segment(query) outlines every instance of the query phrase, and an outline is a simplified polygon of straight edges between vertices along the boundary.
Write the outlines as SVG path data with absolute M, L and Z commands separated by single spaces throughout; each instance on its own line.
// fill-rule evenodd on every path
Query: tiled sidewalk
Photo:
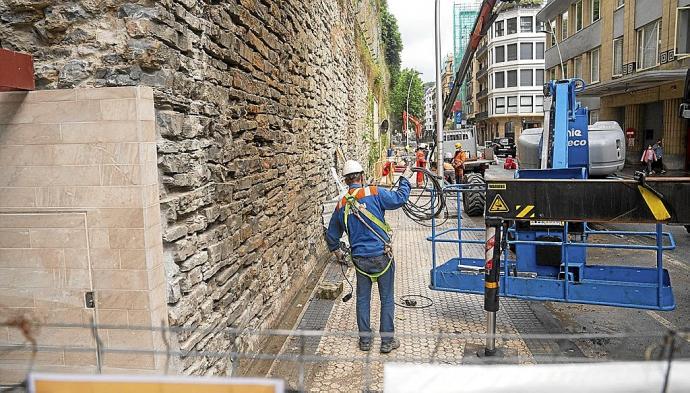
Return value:
M 407 294 L 420 294 L 433 299 L 433 306 L 422 309 L 409 309 L 396 306 L 396 332 L 400 336 L 401 348 L 385 356 L 378 352 L 379 341 L 375 339 L 373 349 L 369 354 L 359 351 L 356 337 L 325 336 L 320 341 L 316 355 L 327 357 L 362 357 L 361 361 L 316 363 L 307 379 L 308 391 L 336 392 L 341 391 L 361 391 L 367 389 L 378 391 L 382 390 L 383 363 L 389 361 L 428 362 L 433 358 L 435 362 L 454 364 L 462 363 L 466 345 L 473 344 L 479 348 L 484 344 L 482 339 L 438 339 L 428 336 L 438 333 L 474 333 L 483 334 L 485 330 L 485 315 L 482 296 L 434 291 L 429 289 L 429 271 L 431 264 L 431 247 L 427 239 L 431 230 L 410 220 L 400 211 L 387 212 L 387 220 L 394 229 L 394 251 L 396 259 L 396 300 Z M 325 332 L 356 332 L 355 298 L 346 303 L 337 300 L 331 312 L 325 327 Z M 520 362 L 531 362 L 531 355 L 524 341 L 519 338 L 497 343 L 503 347 L 513 349 L 518 355 Z M 498 333 L 516 334 L 518 329 L 503 309 L 498 315 Z M 452 258 L 457 252 L 457 244 L 446 244 L 438 247 L 440 262 Z M 376 292 L 372 296 L 372 330 L 378 331 L 379 300 Z M 463 248 L 466 256 L 482 257 L 482 245 L 467 245 Z M 464 221 L 464 226 L 483 226 L 483 218 Z M 468 233 L 467 238 L 477 238 L 482 233 Z M 446 223 L 445 228 L 456 224 L 454 219 Z M 354 280 L 354 271 L 350 269 L 349 274 L 350 280 Z M 414 337 L 417 333 L 426 337 Z

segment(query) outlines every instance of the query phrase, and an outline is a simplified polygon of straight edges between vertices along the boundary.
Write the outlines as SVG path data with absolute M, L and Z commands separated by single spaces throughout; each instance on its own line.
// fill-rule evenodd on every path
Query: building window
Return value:
M 497 97 L 495 103 L 496 101 L 495 112 L 497 114 L 504 114 L 505 112 L 505 97 Z
M 542 32 L 547 31 L 546 24 L 546 22 L 542 21 L 538 21 L 537 23 L 537 27 L 536 32 Z
M 522 69 L 524 70 L 520 70 L 520 86 L 532 86 L 533 84 L 533 74 L 532 69 Z
M 583 57 L 579 56 L 573 59 L 573 66 L 574 64 L 573 71 L 573 77 L 576 78 L 581 78 L 583 77 L 582 72 L 582 58 Z
M 531 113 L 532 111 L 532 104 L 533 100 L 532 96 L 520 96 L 520 113 Z
M 507 45 L 507 61 L 512 61 L 517 60 L 517 44 L 511 44 Z
M 613 75 L 614 77 L 618 76 L 622 76 L 623 70 L 623 38 L 614 39 L 613 44 Z
M 526 33 L 530 33 L 533 32 L 533 20 L 532 16 L 524 16 L 520 17 L 520 32 Z
M 677 55 L 686 55 L 690 54 L 690 7 L 686 7 L 682 8 L 678 8 L 677 12 L 676 29 L 676 37 L 675 46 Z
M 556 45 L 556 25 L 557 27 L 556 20 L 555 20 L 549 22 L 550 26 L 549 32 L 550 30 L 551 34 L 549 34 L 550 38 L 550 45 L 552 46 Z
M 590 83 L 594 83 L 599 82 L 599 69 L 600 55 L 600 51 L 598 48 L 591 51 L 589 56 L 590 60 Z
M 637 31 L 637 70 L 644 69 L 656 66 L 658 63 L 658 57 L 661 43 L 660 38 L 661 21 L 657 20 L 644 26 Z
M 513 70 L 511 71 L 507 71 L 507 87 L 516 87 L 517 85 L 517 70 Z
M 509 18 L 511 19 L 507 19 L 506 23 L 507 31 L 507 35 L 514 34 L 518 33 L 517 32 L 517 18 Z
M 583 7 L 582 0 L 579 0 L 575 5 L 575 28 L 576 32 L 582 30 L 583 26 Z
M 520 46 L 520 59 L 523 60 L 532 60 L 533 58 L 533 44 L 531 43 L 521 43 Z
M 550 80 L 556 80 L 556 67 L 555 67 L 550 70 L 549 75 Z
M 505 61 L 505 46 L 499 46 L 495 47 L 495 63 L 500 63 Z
M 590 110 L 589 115 L 590 113 L 590 124 L 593 124 L 599 121 L 599 110 Z
M 535 69 L 535 86 L 543 86 L 544 84 L 544 70 L 542 69 Z
M 535 109 L 535 113 L 543 112 L 544 111 L 543 104 L 543 96 L 536 96 L 534 102 L 535 106 L 534 111 Z
M 508 99 L 508 108 L 507 112 L 510 113 L 517 113 L 518 109 L 518 101 L 517 96 L 509 96 Z
M 542 42 L 538 42 L 534 44 L 536 45 L 535 53 L 535 58 L 538 59 L 544 59 L 544 54 L 545 44 Z
M 563 72 L 562 79 L 568 79 L 569 77 L 569 73 L 568 64 L 569 64 L 567 61 L 563 63 L 563 67 L 562 72 Z
M 500 37 L 504 35 L 503 21 L 496 21 L 494 25 L 495 32 L 495 36 L 498 37 Z
M 561 41 L 565 40 L 568 36 L 568 13 L 566 10 L 561 16 Z
M 503 71 L 501 71 L 495 73 L 495 80 L 494 84 L 495 88 L 504 88 L 505 86 L 505 75 Z
M 617 9 L 624 6 L 625 4 L 625 0 L 616 0 L 616 9 Z
M 600 0 L 591 0 L 591 22 L 593 23 L 599 20 L 600 18 Z

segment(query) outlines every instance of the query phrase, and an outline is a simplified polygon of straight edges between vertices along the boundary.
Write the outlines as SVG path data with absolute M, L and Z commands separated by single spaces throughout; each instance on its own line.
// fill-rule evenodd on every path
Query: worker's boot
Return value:
M 398 339 L 396 338 L 395 338 L 389 341 L 383 342 L 382 343 L 380 348 L 380 352 L 386 354 L 400 347 L 400 343 Z
M 360 339 L 359 342 L 359 349 L 363 351 L 370 351 L 371 347 L 371 340 L 364 340 Z

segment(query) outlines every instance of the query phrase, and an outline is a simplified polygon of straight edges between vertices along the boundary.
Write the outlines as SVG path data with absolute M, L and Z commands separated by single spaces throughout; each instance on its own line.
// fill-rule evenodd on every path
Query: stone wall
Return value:
M 40 89 L 137 85 L 153 87 L 158 139 L 158 160 L 165 266 L 168 283 L 169 320 L 172 325 L 205 329 L 179 335 L 181 349 L 226 350 L 233 344 L 225 333 L 207 333 L 211 328 L 236 327 L 243 329 L 271 327 L 280 317 L 292 295 L 326 253 L 320 220 L 322 203 L 336 194 L 328 169 L 335 163 L 335 148 L 341 145 L 347 157 L 364 160 L 368 152 L 363 136 L 367 132 L 368 80 L 356 42 L 356 2 L 341 0 L 253 0 L 219 1 L 172 0 L 155 1 L 89 0 L 54 2 L 38 0 L 7 0 L 0 3 L 0 44 L 5 48 L 30 53 L 35 57 L 37 85 Z M 224 359 L 186 358 L 179 368 L 192 374 L 221 374 L 228 369 Z M 253 339 L 240 337 L 237 342 L 242 349 L 256 344 Z

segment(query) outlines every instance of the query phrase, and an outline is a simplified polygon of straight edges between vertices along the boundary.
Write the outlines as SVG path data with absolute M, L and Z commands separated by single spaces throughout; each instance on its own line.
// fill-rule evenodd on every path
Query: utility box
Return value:
M 9 91 L 24 90 L 29 91 L 35 89 L 33 59 L 31 55 L 11 51 L 0 48 L 0 92 L 5 91 Z

